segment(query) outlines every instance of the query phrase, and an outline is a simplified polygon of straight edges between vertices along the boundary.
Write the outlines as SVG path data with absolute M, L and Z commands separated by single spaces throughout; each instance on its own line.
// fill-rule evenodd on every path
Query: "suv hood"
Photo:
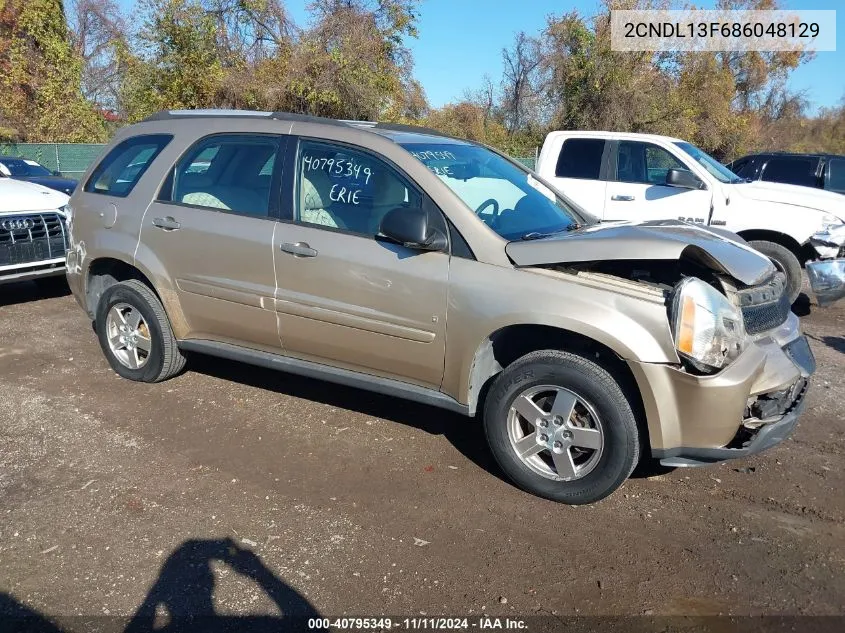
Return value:
M 613 260 L 676 260 L 686 257 L 732 277 L 749 286 L 757 285 L 772 275 L 776 269 L 769 259 L 743 243 L 738 236 L 728 237 L 731 233 L 714 231 L 683 222 L 671 220 L 636 222 L 604 223 L 535 240 L 509 242 L 506 248 L 507 254 L 517 266 L 527 266 Z
M 732 185 L 732 190 L 740 196 L 755 200 L 788 204 L 817 210 L 833 214 L 845 223 L 845 197 L 844 195 L 810 187 L 762 181 L 753 182 L 736 184 Z
M 34 183 L 7 178 L 0 178 L 0 213 L 57 210 L 68 203 L 69 197 L 63 193 Z

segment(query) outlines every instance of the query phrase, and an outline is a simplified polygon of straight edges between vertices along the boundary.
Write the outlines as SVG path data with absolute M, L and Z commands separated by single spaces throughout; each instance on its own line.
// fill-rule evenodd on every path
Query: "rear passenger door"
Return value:
M 287 161 L 293 168 L 286 171 L 282 211 L 283 219 L 276 230 L 274 248 L 277 284 L 276 301 L 281 339 L 286 355 L 435 388 L 440 386 L 444 369 L 449 262 L 449 252 L 428 252 L 407 248 L 378 236 L 380 221 L 389 210 L 421 207 L 429 212 L 431 222 L 445 233 L 447 229 L 444 217 L 406 175 L 377 155 L 362 148 L 321 140 L 300 139 Z
M 276 352 L 281 351 L 274 306 L 275 276 L 273 261 L 273 232 L 276 224 L 285 136 L 254 134 L 210 135 L 198 141 L 182 155 L 165 181 L 157 198 L 145 213 L 140 243 L 150 249 L 169 273 L 187 322 L 188 338 L 218 341 Z
M 541 161 L 540 175 L 555 186 L 561 193 L 592 214 L 600 218 L 603 216 L 607 183 L 606 171 L 608 142 L 599 138 L 589 138 L 569 137 L 564 140 L 557 157 Z

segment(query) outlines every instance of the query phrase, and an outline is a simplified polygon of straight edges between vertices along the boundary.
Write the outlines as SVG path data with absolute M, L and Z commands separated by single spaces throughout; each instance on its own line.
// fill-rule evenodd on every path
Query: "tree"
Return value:
M 420 85 L 412 82 L 410 54 L 403 43 L 405 37 L 416 37 L 416 3 L 412 0 L 315 0 L 311 6 L 316 18 L 314 27 L 303 33 L 299 46 L 295 49 L 291 66 L 292 75 L 290 89 L 294 110 L 316 115 L 358 119 L 375 119 L 386 113 L 401 117 L 409 88 L 416 93 L 416 102 L 422 93 Z
M 142 8 L 144 14 L 143 25 L 134 42 L 136 52 L 122 51 L 121 57 L 124 73 L 120 94 L 121 107 L 129 121 L 137 121 L 159 110 L 170 109 L 191 109 L 212 107 L 216 105 L 223 77 L 222 65 L 218 49 L 217 24 L 213 15 L 207 12 L 199 0 L 146 0 Z
M 504 70 L 501 85 L 502 94 L 501 105 L 502 115 L 508 130 L 511 134 L 529 124 L 532 114 L 535 121 L 539 116 L 537 98 L 539 94 L 537 72 L 541 64 L 540 45 L 536 39 L 528 36 L 523 32 L 518 32 L 511 48 L 502 51 Z
M 414 0 L 317 0 L 309 6 L 314 18 L 312 27 L 303 30 L 290 21 L 280 0 L 147 0 L 142 10 L 143 27 L 132 39 L 121 60 L 124 73 L 120 101 L 130 120 L 137 120 L 157 110 L 172 108 L 228 107 L 291 111 L 340 118 L 362 118 L 419 119 L 429 108 L 422 87 L 413 79 L 410 55 L 403 43 L 405 37 L 416 35 Z
M 4 96 L 0 101 L 0 117 L 6 136 L 23 141 L 99 141 L 105 137 L 105 127 L 102 119 L 81 93 L 82 61 L 71 44 L 61 0 L 0 0 L 0 92 Z
M 71 34 L 71 42 L 76 53 L 82 59 L 82 94 L 89 101 L 102 110 L 115 111 L 118 103 L 120 83 L 119 51 L 125 47 L 125 36 L 127 25 L 119 7 L 114 0 L 70 0 L 67 4 L 69 12 L 68 21 Z

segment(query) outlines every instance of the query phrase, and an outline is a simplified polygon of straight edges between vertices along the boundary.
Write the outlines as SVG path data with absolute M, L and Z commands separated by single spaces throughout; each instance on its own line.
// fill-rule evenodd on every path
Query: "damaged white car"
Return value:
M 806 267 L 812 289 L 820 305 L 825 305 L 845 296 L 845 196 L 811 188 L 771 182 L 748 182 L 695 146 L 683 140 L 656 135 L 585 131 L 550 132 L 545 141 L 537 164 L 537 172 L 569 198 L 605 221 L 644 221 L 673 219 L 725 229 L 741 236 L 755 249 L 770 257 L 787 278 L 787 294 L 791 302 L 798 297 L 802 284 L 802 266 Z

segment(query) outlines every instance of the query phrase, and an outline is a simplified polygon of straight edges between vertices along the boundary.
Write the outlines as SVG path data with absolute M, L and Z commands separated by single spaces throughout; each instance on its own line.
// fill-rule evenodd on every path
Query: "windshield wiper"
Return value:
M 545 232 L 530 232 L 520 237 L 521 240 L 531 240 L 545 238 L 556 234 L 573 231 L 584 227 L 578 223 L 574 223 L 555 231 Z

